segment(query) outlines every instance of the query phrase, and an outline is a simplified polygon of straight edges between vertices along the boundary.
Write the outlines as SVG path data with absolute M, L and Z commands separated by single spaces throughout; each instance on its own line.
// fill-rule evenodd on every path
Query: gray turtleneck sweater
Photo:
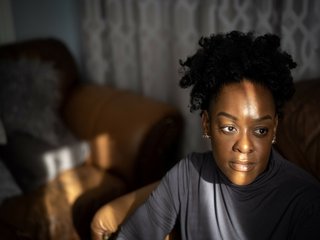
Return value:
M 170 170 L 162 180 L 160 184 L 152 193 L 146 202 L 135 211 L 133 215 L 129 217 L 121 227 L 117 240 L 161 240 L 172 230 L 176 223 L 179 225 L 182 240 L 203 240 L 216 239 L 234 240 L 248 239 L 252 240 L 275 239 L 320 239 L 320 183 L 302 170 L 281 157 L 274 149 L 270 156 L 268 167 L 253 183 L 245 186 L 238 186 L 231 183 L 223 174 L 216 165 L 211 152 L 203 153 L 194 153 L 189 155 Z

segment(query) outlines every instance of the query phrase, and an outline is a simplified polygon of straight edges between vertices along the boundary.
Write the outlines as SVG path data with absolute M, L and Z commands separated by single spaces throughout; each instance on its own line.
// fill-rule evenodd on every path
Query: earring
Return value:
M 275 144 L 276 142 L 276 135 L 274 135 L 272 140 L 272 144 Z
M 205 139 L 211 139 L 211 137 L 206 133 L 205 133 L 201 136 Z

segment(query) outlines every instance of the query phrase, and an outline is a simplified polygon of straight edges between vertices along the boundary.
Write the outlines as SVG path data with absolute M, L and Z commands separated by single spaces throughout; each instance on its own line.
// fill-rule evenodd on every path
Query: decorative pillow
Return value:
M 0 158 L 0 204 L 7 198 L 19 195 L 23 194 L 22 193 L 20 187 L 19 187 L 9 171 L 6 166 Z
M 8 140 L 7 144 L 2 149 L 3 159 L 20 187 L 24 191 L 29 191 L 43 184 L 57 176 L 60 172 L 77 166 L 84 162 L 88 154 L 88 147 L 86 143 L 80 142 L 74 137 L 61 120 L 59 112 L 59 107 L 61 103 L 61 99 L 59 85 L 59 74 L 52 64 L 35 59 L 28 59 L 24 58 L 16 61 L 10 60 L 0 62 L 0 111 Z
M 23 191 L 26 192 L 30 191 L 42 185 L 56 177 L 61 172 L 78 166 L 85 162 L 89 153 L 89 144 L 84 141 L 79 141 L 57 147 L 51 145 L 44 141 L 35 138 L 29 135 L 20 133 L 8 137 L 8 143 L 3 152 L 5 161 L 13 176 Z
M 69 142 L 73 137 L 59 117 L 58 112 L 61 98 L 59 88 L 59 74 L 55 69 L 51 63 L 42 61 L 35 59 L 28 59 L 24 58 L 16 61 L 4 61 L 0 62 L 0 109 L 7 135 L 11 135 L 15 132 L 24 132 L 54 145 L 62 144 L 64 141 Z

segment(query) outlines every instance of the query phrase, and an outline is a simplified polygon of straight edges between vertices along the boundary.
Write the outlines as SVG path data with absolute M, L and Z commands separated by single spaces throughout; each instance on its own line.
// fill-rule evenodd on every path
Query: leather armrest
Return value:
M 91 228 L 92 240 L 101 240 L 111 235 L 117 231 L 120 224 L 140 205 L 144 202 L 152 191 L 158 186 L 159 182 L 155 182 L 137 190 L 122 196 L 110 202 L 99 209 L 96 213 L 91 223 Z
M 170 160 L 173 146 L 177 143 L 182 127 L 182 118 L 176 109 L 167 104 L 123 90 L 118 90 L 105 86 L 83 85 L 75 88 L 65 105 L 63 112 L 66 122 L 70 129 L 80 138 L 90 140 L 91 144 L 91 162 L 97 166 L 114 172 L 122 177 L 129 183 L 138 181 L 142 184 L 153 181 L 160 178 L 165 171 L 164 166 L 169 164 L 165 162 Z
M 320 153 L 320 126 L 319 128 L 320 116 L 319 106 L 320 98 L 319 92 L 320 88 L 320 79 L 315 79 L 313 80 L 305 80 L 295 83 L 296 92 L 292 100 L 288 102 L 284 110 L 284 115 L 282 119 L 280 119 L 277 134 L 277 147 L 281 154 L 290 161 L 303 168 L 315 177 L 320 181 L 320 163 L 319 159 Z

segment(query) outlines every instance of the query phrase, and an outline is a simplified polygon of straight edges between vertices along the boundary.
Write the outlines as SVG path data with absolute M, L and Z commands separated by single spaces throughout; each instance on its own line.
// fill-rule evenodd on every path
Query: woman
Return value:
M 212 151 L 204 153 L 192 153 L 170 170 L 144 204 L 122 225 L 117 239 L 163 239 L 177 223 L 180 228 L 181 239 L 320 239 L 320 187 L 318 182 L 305 172 L 284 159 L 271 147 L 275 140 L 278 119 L 281 115 L 284 103 L 290 99 L 295 91 L 290 70 L 296 66 L 290 55 L 280 49 L 280 41 L 277 36 L 269 34 L 257 37 L 250 33 L 243 33 L 234 31 L 226 34 L 218 34 L 199 40 L 200 47 L 198 51 L 181 64 L 185 71 L 180 83 L 181 87 L 191 87 L 191 111 L 200 110 L 201 114 L 204 137 L 211 140 Z

